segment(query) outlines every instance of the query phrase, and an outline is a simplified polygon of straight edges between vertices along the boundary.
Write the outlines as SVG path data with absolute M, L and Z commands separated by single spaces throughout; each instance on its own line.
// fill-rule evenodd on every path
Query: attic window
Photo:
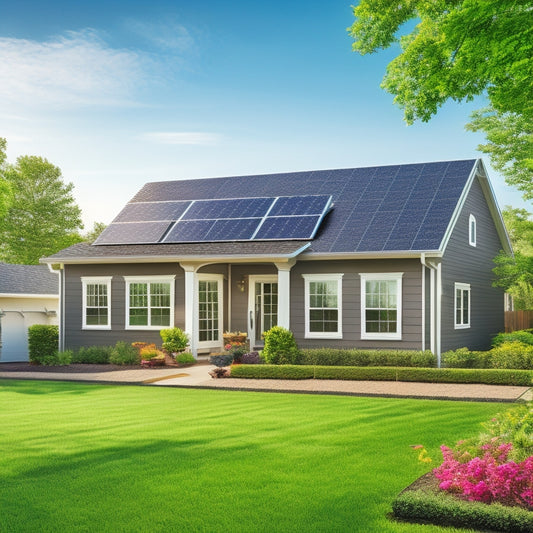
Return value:
M 472 246 L 476 247 L 477 239 L 477 232 L 476 219 L 474 215 L 470 214 L 469 219 L 469 244 Z

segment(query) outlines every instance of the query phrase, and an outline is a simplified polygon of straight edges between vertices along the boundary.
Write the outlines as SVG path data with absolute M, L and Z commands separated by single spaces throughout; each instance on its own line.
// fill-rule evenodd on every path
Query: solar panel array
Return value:
M 211 242 L 259 240 L 307 240 L 313 238 L 323 218 L 331 206 L 331 195 L 307 195 L 305 196 L 246 198 L 239 198 L 208 200 L 139 202 L 128 204 L 94 243 L 98 245 Z
M 155 182 L 147 183 L 135 196 L 98 240 L 97 244 L 125 244 L 144 243 L 153 238 L 153 243 L 194 242 L 194 238 L 222 238 L 231 235 L 235 240 L 308 239 L 311 232 L 305 225 L 313 226 L 313 217 L 319 216 L 318 230 L 313 227 L 312 253 L 348 253 L 361 252 L 438 250 L 464 190 L 477 166 L 476 160 L 454 161 L 359 168 L 297 172 L 293 173 Z M 335 206 L 326 218 L 312 211 L 311 204 L 324 196 L 331 199 Z M 160 222 L 161 226 L 129 229 L 115 225 L 141 221 L 149 224 Z M 471 193 L 483 201 L 479 183 L 474 179 Z M 262 202 L 276 198 L 266 218 Z M 301 201 L 308 210 L 305 219 L 297 206 Z M 260 219 L 263 223 L 254 228 L 255 221 L 250 219 Z M 203 210 L 202 218 L 191 208 Z M 201 199 L 213 199 L 207 205 Z

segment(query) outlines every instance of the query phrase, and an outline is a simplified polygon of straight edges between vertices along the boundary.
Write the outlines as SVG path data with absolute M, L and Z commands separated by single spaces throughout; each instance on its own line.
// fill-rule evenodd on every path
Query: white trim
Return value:
M 197 349 L 221 349 L 223 346 L 223 323 L 224 305 L 223 296 L 224 292 L 223 288 L 224 276 L 223 274 L 197 274 L 195 276 L 194 320 L 194 343 Z M 218 301 L 218 340 L 206 341 L 199 341 L 199 281 L 217 281 Z
M 476 217 L 472 214 L 470 214 L 469 217 L 468 227 L 469 243 L 471 246 L 476 247 L 477 245 L 477 224 Z
M 327 274 L 303 274 L 305 288 L 304 293 L 305 325 L 305 333 L 304 338 L 319 339 L 342 339 L 343 335 L 342 328 L 342 283 L 343 273 L 329 273 Z M 337 283 L 337 332 L 314 332 L 310 331 L 310 282 L 323 282 L 325 281 L 336 281 Z
M 112 276 L 97 276 L 87 277 L 83 276 L 80 278 L 82 285 L 82 330 L 111 330 L 111 286 Z M 102 285 L 106 286 L 107 306 L 107 313 L 108 323 L 104 325 L 95 325 L 87 324 L 87 285 Z M 95 306 L 98 307 L 104 308 L 104 306 Z
M 426 318 L 426 289 L 425 285 L 426 279 L 426 268 L 424 264 L 424 259 L 421 262 L 421 311 L 422 315 L 421 324 L 421 350 L 424 351 L 426 350 L 425 342 Z
M 402 282 L 403 272 L 396 272 L 394 273 L 360 273 L 361 285 L 361 339 L 366 340 L 402 340 Z M 396 281 L 396 319 L 397 331 L 389 333 L 385 332 L 366 332 L 366 281 Z
M 453 305 L 454 313 L 454 329 L 469 329 L 471 326 L 471 288 L 470 284 L 456 282 L 454 285 L 454 307 Z M 462 318 L 463 306 L 462 308 L 463 297 L 463 293 L 465 290 L 468 294 L 468 323 L 457 323 L 457 292 L 459 289 L 461 292 L 461 316 Z
M 253 345 L 257 346 L 261 335 L 257 336 L 256 328 L 255 305 L 255 283 L 278 283 L 278 325 L 279 323 L 279 280 L 277 275 L 248 275 L 248 297 L 247 320 L 247 326 L 248 338 L 250 341 L 250 347 L 253 348 Z M 254 321 L 250 320 L 253 315 Z
M 42 294 L 20 293 L 0 293 L 0 298 L 16 298 L 39 299 L 59 299 L 59 294 Z
M 175 284 L 175 275 L 148 275 L 144 276 L 123 276 L 125 283 L 125 330 L 153 330 L 157 331 L 174 326 Z M 130 325 L 129 322 L 130 300 L 129 296 L 129 286 L 133 283 L 146 283 L 148 286 L 148 298 L 150 298 L 150 289 L 149 287 L 151 283 L 170 283 L 170 312 L 169 325 L 159 325 L 153 326 L 149 325 L 145 326 L 139 325 Z M 150 325 L 151 319 L 151 306 L 148 300 L 148 322 Z

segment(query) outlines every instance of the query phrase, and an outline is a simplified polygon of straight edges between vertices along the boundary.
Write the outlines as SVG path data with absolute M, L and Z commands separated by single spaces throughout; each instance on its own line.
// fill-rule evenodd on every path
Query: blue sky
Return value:
M 41 155 L 62 169 L 64 178 L 75 184 L 75 196 L 88 229 L 96 220 L 108 223 L 146 181 L 364 166 L 481 157 L 476 148 L 484 137 L 463 130 L 471 110 L 484 104 L 481 99 L 469 104 L 447 104 L 431 122 L 407 127 L 389 95 L 379 88 L 386 65 L 395 54 L 392 50 L 364 57 L 353 54 L 347 28 L 353 21 L 350 0 L 249 2 L 192 1 L 21 1 L 0 3 L 0 136 L 8 139 L 8 157 L 11 162 L 23 154 Z M 505 186 L 502 177 L 488 167 L 500 205 L 526 206 L 516 191 Z

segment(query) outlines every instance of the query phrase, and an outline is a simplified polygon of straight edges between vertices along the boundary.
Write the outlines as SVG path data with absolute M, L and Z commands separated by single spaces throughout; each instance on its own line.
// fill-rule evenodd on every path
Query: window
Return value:
M 304 274 L 305 286 L 305 338 L 342 338 L 342 280 L 343 274 Z
M 471 214 L 470 213 L 469 220 L 469 243 L 470 245 L 475 247 L 477 242 L 477 235 L 476 218 Z
M 110 303 L 111 287 L 111 277 L 81 277 L 83 305 L 82 329 L 111 329 L 110 313 L 111 301 Z
M 400 340 L 402 335 L 402 324 L 401 320 L 402 312 L 402 279 L 403 273 L 383 273 L 379 274 L 369 273 L 361 273 L 361 339 L 380 339 Z
M 126 329 L 159 329 L 170 327 L 174 324 L 174 276 L 156 276 L 134 277 L 128 276 L 124 278 L 126 282 Z
M 455 329 L 462 329 L 470 327 L 470 285 L 462 283 L 455 283 Z
M 200 347 L 205 348 L 220 348 L 223 341 L 222 333 L 223 325 L 223 276 L 218 274 L 197 274 L 197 296 L 196 307 L 198 334 L 198 342 Z

